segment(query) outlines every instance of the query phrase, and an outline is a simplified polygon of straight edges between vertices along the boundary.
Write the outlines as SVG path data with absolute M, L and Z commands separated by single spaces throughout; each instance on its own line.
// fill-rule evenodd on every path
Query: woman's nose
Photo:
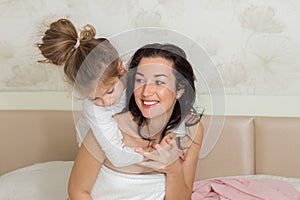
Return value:
M 149 96 L 153 95 L 153 94 L 155 90 L 155 85 L 152 83 L 147 83 L 143 85 L 142 95 L 145 96 Z

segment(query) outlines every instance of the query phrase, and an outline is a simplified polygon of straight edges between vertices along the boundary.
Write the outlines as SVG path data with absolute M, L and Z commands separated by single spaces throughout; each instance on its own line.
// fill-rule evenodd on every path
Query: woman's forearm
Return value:
M 179 160 L 175 161 L 176 162 L 171 165 L 171 169 L 166 173 L 166 191 L 165 200 L 190 200 L 191 198 L 192 190 L 193 189 L 188 187 L 185 181 L 183 169 L 181 164 Z
M 83 144 L 80 148 L 74 163 L 69 179 L 68 190 L 69 198 L 72 200 L 90 200 L 92 199 L 90 195 L 90 193 L 95 182 L 100 169 L 102 165 L 93 155 L 92 156 Z
M 70 200 L 92 200 L 92 199 L 89 193 L 85 192 L 77 192 L 75 193 L 71 193 L 69 198 L 67 199 Z

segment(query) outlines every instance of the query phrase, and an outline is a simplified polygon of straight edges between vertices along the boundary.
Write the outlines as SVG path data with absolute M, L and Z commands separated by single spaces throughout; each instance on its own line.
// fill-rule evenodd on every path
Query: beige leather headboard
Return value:
M 209 155 L 203 159 L 199 161 L 197 170 L 196 179 L 211 178 L 221 176 L 240 175 L 261 174 L 265 174 L 300 178 L 300 118 L 276 117 L 249 117 L 227 116 L 221 136 L 215 147 Z M 207 127 L 210 117 L 206 116 L 203 119 L 204 127 Z
M 225 123 L 220 138 L 215 147 L 210 154 L 203 159 L 199 160 L 196 177 L 196 180 L 206 178 L 231 175 L 264 174 L 269 174 L 300 178 L 300 147 L 299 143 L 300 139 L 300 118 L 271 117 L 242 117 L 226 116 Z M 34 163 L 57 160 L 73 160 L 78 149 L 76 141 L 76 137 L 73 119 L 71 111 L 0 111 L 0 126 L 1 130 L 0 139 L 0 174 L 8 172 L 12 170 L 30 165 Z M 204 116 L 202 121 L 206 130 L 212 117 Z
M 57 160 L 74 160 L 77 151 L 77 147 L 75 129 L 72 114 L 70 111 L 0 111 L 0 126 L 1 130 L 0 139 L 0 174 L 22 167 L 30 165 L 34 163 Z
M 300 118 L 256 118 L 255 123 L 255 133 L 256 155 L 256 174 L 272 174 L 285 176 L 292 177 L 296 177 L 300 178 Z
M 254 132 L 254 122 L 253 118 L 249 117 L 226 117 L 222 133 L 217 143 L 212 151 L 204 158 L 199 161 L 197 170 L 196 179 L 208 178 L 221 176 L 234 175 L 247 175 L 255 173 L 255 155 Z M 208 130 L 209 123 L 212 119 L 210 118 L 212 117 L 204 116 L 202 122 L 204 126 L 204 130 Z M 222 123 L 223 117 L 214 118 L 214 120 L 220 121 L 218 124 Z

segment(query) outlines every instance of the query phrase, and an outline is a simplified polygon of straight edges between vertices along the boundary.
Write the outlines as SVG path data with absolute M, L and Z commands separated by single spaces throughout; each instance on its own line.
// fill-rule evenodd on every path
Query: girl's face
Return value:
M 175 83 L 176 79 L 173 73 L 173 62 L 160 57 L 156 58 L 142 58 L 140 62 L 135 76 L 134 93 L 135 100 L 137 105 L 142 113 L 144 117 L 149 119 L 154 117 L 158 117 L 164 115 L 167 121 L 171 115 L 176 101 L 176 87 Z
M 109 80 L 105 82 L 100 79 L 99 81 L 97 80 L 95 92 L 89 97 L 88 97 L 95 105 L 100 106 L 110 106 L 115 105 L 119 102 L 123 92 L 124 88 L 123 84 L 120 80 L 118 76 L 116 76 L 104 80 Z M 123 63 L 120 60 L 118 64 L 118 69 L 120 74 L 124 74 L 125 71 Z
M 95 105 L 100 106 L 109 106 L 114 105 L 118 103 L 122 95 L 122 93 L 124 89 L 122 82 L 120 81 L 118 77 L 116 77 L 111 79 L 110 83 L 104 83 L 101 81 L 98 83 L 93 97 L 88 99 L 93 101 Z
M 120 80 L 118 76 L 114 77 L 104 79 L 107 81 L 105 82 L 101 80 L 103 79 L 101 79 L 97 82 L 95 91 L 88 99 L 92 100 L 95 105 L 100 106 L 109 106 L 114 105 L 118 103 L 122 95 L 124 88 L 123 84 Z M 120 74 L 124 74 L 124 67 L 122 62 L 120 61 L 118 64 L 118 69 Z M 105 77 L 105 72 L 104 75 Z

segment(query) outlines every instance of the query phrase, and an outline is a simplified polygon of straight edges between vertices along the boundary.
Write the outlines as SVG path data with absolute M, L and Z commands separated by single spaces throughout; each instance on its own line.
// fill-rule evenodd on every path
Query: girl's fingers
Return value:
M 158 152 L 168 151 L 171 150 L 172 146 L 169 144 L 163 146 L 159 144 L 157 144 L 154 146 L 155 148 Z
M 154 170 L 161 169 L 171 164 L 178 159 L 185 160 L 185 157 L 183 151 L 177 147 L 176 141 L 172 138 L 172 135 L 167 135 L 160 144 L 156 144 L 152 146 L 155 150 L 149 152 L 142 148 L 138 148 L 134 151 L 144 156 L 144 162 L 141 163 L 141 166 L 143 166 L 154 169 Z
M 135 152 L 141 154 L 145 153 L 144 152 L 143 148 L 139 147 L 139 148 L 134 149 Z
M 178 153 L 180 159 L 184 161 L 185 159 L 185 155 L 183 151 L 181 150 L 179 150 Z

